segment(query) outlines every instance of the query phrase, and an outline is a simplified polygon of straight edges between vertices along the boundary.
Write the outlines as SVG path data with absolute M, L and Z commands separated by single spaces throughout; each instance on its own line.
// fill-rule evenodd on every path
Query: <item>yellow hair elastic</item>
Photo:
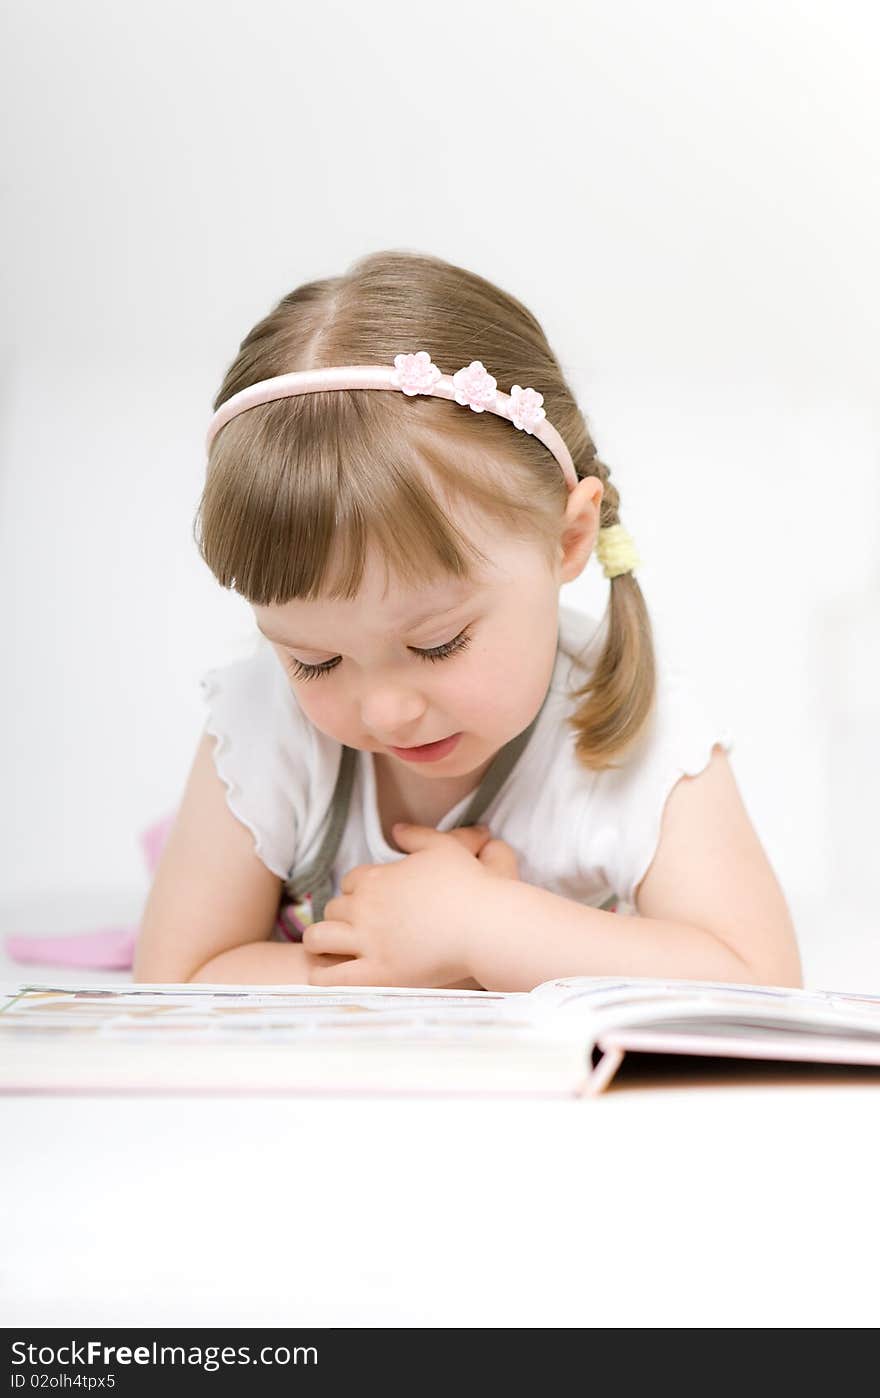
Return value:
M 634 540 L 621 524 L 599 529 L 595 552 L 606 577 L 610 579 L 635 570 L 642 563 L 637 553 Z

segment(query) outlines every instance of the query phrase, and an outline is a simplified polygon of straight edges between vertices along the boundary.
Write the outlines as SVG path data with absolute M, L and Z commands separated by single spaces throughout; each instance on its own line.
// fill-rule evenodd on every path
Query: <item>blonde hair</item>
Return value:
M 399 579 L 417 585 L 434 576 L 472 577 L 473 565 L 489 560 L 454 522 L 451 500 L 461 501 L 519 538 L 536 542 L 550 565 L 555 557 L 568 493 L 558 465 L 542 442 L 488 412 L 478 415 L 440 398 L 340 389 L 277 400 L 239 414 L 214 439 L 194 528 L 199 553 L 219 582 L 258 606 L 281 605 L 292 599 L 353 598 L 359 589 L 371 540 Z M 242 388 L 282 373 L 341 364 L 391 364 L 395 354 L 426 348 L 445 374 L 480 358 L 506 394 L 516 382 L 541 392 L 548 417 L 567 443 L 579 478 L 596 475 L 604 484 L 600 528 L 619 524 L 619 497 L 538 321 L 518 299 L 468 270 L 426 254 L 391 249 L 361 257 L 345 274 L 305 283 L 286 295 L 245 337 L 213 403 L 214 410 Z M 639 738 L 653 708 L 656 684 L 652 628 L 643 593 L 630 572 L 610 580 L 607 638 L 586 685 L 571 694 L 579 703 L 567 720 L 576 733 L 576 757 L 588 769 L 612 768 Z

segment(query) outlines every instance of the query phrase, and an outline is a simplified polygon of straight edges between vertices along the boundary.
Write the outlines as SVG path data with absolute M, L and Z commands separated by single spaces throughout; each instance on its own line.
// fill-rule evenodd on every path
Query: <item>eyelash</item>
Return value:
M 468 631 L 464 631 L 450 641 L 429 650 L 419 650 L 411 648 L 421 659 L 434 662 L 448 658 L 463 651 L 469 645 L 472 638 Z M 285 661 L 288 669 L 294 678 L 301 680 L 313 679 L 336 668 L 339 663 L 339 658 L 314 666 L 307 665 L 291 656 L 286 656 Z

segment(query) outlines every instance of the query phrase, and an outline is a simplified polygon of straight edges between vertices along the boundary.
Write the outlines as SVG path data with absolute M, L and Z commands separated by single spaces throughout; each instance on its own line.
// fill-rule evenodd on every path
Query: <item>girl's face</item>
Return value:
M 491 561 L 472 582 L 449 578 L 415 589 L 390 577 L 386 592 L 384 570 L 374 552 L 369 554 L 360 592 L 354 600 L 293 600 L 281 606 L 254 606 L 258 628 L 269 639 L 286 670 L 300 707 L 319 730 L 349 747 L 373 751 L 424 780 L 462 777 L 486 765 L 502 746 L 525 729 L 538 712 L 550 681 L 557 648 L 559 585 L 578 573 L 589 555 L 594 522 L 588 500 L 587 516 L 575 533 L 584 560 L 578 566 L 560 552 L 560 563 L 551 570 L 536 545 L 468 525 L 470 533 Z M 437 742 L 458 735 L 450 751 L 406 757 L 397 751 Z

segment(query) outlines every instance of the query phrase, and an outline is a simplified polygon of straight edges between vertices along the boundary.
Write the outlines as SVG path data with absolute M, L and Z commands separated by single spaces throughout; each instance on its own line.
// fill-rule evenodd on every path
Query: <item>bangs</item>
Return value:
M 403 401 L 391 393 L 339 389 L 275 401 L 242 414 L 226 425 L 216 442 L 196 522 L 199 552 L 220 583 L 258 606 L 281 605 L 292 599 L 355 598 L 361 586 L 369 552 L 374 548 L 387 574 L 413 587 L 444 578 L 471 580 L 491 561 L 469 533 L 469 523 L 484 523 L 526 540 L 537 540 L 550 553 L 559 536 L 552 520 L 566 490 L 554 462 L 548 470 L 548 501 L 536 509 L 533 441 L 521 442 L 510 424 L 485 413 L 477 447 L 472 425 L 465 420 L 466 433 L 454 430 L 463 407 L 428 398 Z

